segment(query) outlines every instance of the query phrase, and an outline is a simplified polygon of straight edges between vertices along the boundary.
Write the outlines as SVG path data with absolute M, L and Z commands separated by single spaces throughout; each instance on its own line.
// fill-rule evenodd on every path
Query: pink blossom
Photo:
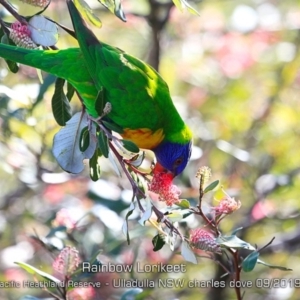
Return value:
M 198 228 L 193 230 L 192 229 L 190 236 L 190 241 L 191 243 L 195 248 L 220 254 L 221 253 L 221 249 L 215 238 L 213 234 L 206 230 L 202 228 Z
M 241 203 L 239 200 L 237 201 L 233 198 L 227 195 L 226 196 L 226 197 L 221 200 L 218 206 L 211 208 L 216 211 L 216 215 L 220 215 L 224 214 L 227 215 L 237 210 L 241 207 Z
M 172 180 L 173 178 L 172 174 L 161 172 L 154 172 L 154 175 L 150 184 L 149 185 L 149 190 L 155 193 L 159 194 L 159 200 L 162 201 L 166 202 L 167 205 L 170 206 L 179 201 L 179 197 L 181 193 L 180 189 L 175 185 L 172 184 Z
M 76 248 L 74 247 L 66 246 L 60 253 L 53 263 L 53 269 L 58 272 L 66 276 L 70 276 L 77 269 L 80 262 L 80 259 L 79 254 Z
M 56 213 L 56 217 L 52 222 L 54 226 L 64 226 L 68 229 L 74 229 L 76 226 L 76 222 L 68 210 L 64 208 L 63 208 Z
M 10 37 L 17 46 L 30 49 L 34 49 L 38 47 L 37 46 L 32 40 L 30 34 L 31 36 L 31 33 L 29 28 L 27 25 L 23 25 L 18 21 L 17 21 L 11 25 Z
M 91 300 L 95 299 L 95 291 L 93 287 L 91 286 L 86 287 L 76 288 L 68 292 L 67 297 L 68 300 Z

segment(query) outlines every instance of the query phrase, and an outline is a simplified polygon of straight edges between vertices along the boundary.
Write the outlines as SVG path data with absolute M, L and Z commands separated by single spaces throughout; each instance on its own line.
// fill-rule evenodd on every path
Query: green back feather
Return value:
M 116 48 L 100 42 L 95 36 L 87 27 L 84 21 L 73 3 L 74 2 L 68 1 L 68 5 L 73 24 L 79 44 L 84 56 L 87 68 L 98 89 L 104 87 L 106 91 L 106 100 L 112 104 L 112 112 L 108 115 L 114 122 L 125 128 L 149 128 L 154 131 L 160 128 L 164 128 L 165 140 L 173 142 L 185 143 L 191 139 L 191 133 L 182 120 L 172 102 L 167 84 L 154 69 L 140 60 L 129 55 Z

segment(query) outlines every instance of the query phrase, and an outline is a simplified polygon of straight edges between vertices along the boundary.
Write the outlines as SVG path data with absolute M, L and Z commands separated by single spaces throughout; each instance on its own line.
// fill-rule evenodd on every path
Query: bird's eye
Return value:
M 184 158 L 180 157 L 176 159 L 174 163 L 177 167 L 178 166 L 182 163 L 183 159 Z

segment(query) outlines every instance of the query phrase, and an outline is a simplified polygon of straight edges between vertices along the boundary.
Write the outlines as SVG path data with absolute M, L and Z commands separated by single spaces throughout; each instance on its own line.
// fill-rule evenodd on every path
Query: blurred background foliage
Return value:
M 272 264 L 293 268 L 293 272 L 286 272 L 257 265 L 252 273 L 242 273 L 241 279 L 254 281 L 258 278 L 300 278 L 300 234 L 299 221 L 300 157 L 299 153 L 300 87 L 300 2 L 290 0 L 204 0 L 190 3 L 199 11 L 200 16 L 180 11 L 165 1 L 143 0 L 123 0 L 127 23 L 122 22 L 94 1 L 89 2 L 103 22 L 102 29 L 93 28 L 100 39 L 146 61 L 157 67 L 169 86 L 177 107 L 194 132 L 194 146 L 192 160 L 183 174 L 175 182 L 183 191 L 182 197 L 197 202 L 198 188 L 195 176 L 198 167 L 205 165 L 212 169 L 214 179 L 219 179 L 227 192 L 243 203 L 241 209 L 222 222 L 222 231 L 229 233 L 236 228 L 243 227 L 238 236 L 261 247 L 275 237 L 274 243 L 262 252 L 262 259 Z M 165 247 L 160 252 L 152 252 L 151 239 L 156 234 L 154 228 L 140 226 L 136 211 L 129 222 L 131 243 L 128 247 L 121 228 L 131 200 L 130 186 L 126 178 L 117 176 L 108 160 L 101 162 L 102 176 L 98 182 L 91 182 L 88 170 L 79 175 L 67 174 L 59 168 L 51 153 L 53 135 L 60 129 L 52 117 L 51 106 L 54 78 L 44 73 L 44 83 L 40 84 L 35 69 L 21 65 L 17 75 L 10 73 L 4 60 L 0 60 L 0 235 L 0 281 L 34 279 L 14 265 L 15 261 L 26 262 L 51 274 L 53 259 L 66 244 L 75 246 L 86 260 L 102 248 L 102 261 L 129 264 L 138 261 L 144 263 L 185 263 L 181 256 Z M 170 289 L 149 290 L 144 299 L 235 299 L 234 290 L 202 288 Z M 219 279 L 222 272 L 214 262 L 199 258 L 199 265 L 187 264 L 187 272 L 176 276 L 190 280 L 204 280 Z M 300 299 L 299 288 L 254 288 L 246 290 L 245 299 Z M 53 0 L 44 14 L 57 22 L 72 27 L 64 1 Z M 48 294 L 40 289 L 0 289 L 0 299 L 19 299 L 28 294 L 45 298 Z M 104 287 L 92 299 L 118 299 L 124 290 Z M 190 228 L 201 227 L 201 221 L 192 215 L 179 225 L 187 236 Z M 77 46 L 76 41 L 61 29 L 57 48 Z M 131 276 L 137 278 L 137 274 L 99 273 L 92 279 L 98 281 Z M 15 0 L 13 4 L 20 7 L 20 14 L 33 15 L 32 7 Z M 215 203 L 223 197 L 220 190 L 205 199 L 208 204 Z M 167 274 L 157 273 L 139 273 L 138 278 L 163 278 Z M 0 16 L 9 21 L 14 19 L 0 6 Z M 80 103 L 72 100 L 73 113 L 80 109 Z M 73 299 L 90 299 L 87 293 L 81 298 Z M 161 27 L 156 25 L 162 20 L 166 22 Z

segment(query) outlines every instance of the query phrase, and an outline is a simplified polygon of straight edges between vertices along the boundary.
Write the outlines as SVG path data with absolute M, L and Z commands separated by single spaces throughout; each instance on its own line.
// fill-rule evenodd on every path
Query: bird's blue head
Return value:
M 180 174 L 185 168 L 190 158 L 191 154 L 191 149 L 192 143 L 190 140 L 187 144 L 182 144 L 165 141 L 154 149 L 153 150 L 155 154 L 157 159 L 157 163 L 155 169 L 161 171 L 166 170 L 173 174 L 174 177 Z

